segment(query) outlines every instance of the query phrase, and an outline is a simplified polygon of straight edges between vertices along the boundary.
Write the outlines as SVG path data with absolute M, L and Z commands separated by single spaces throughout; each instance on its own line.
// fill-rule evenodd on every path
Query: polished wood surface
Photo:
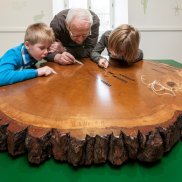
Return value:
M 87 135 L 92 136 L 104 136 L 112 134 L 119 137 L 121 130 L 128 135 L 137 137 L 139 129 L 143 134 L 153 131 L 158 127 L 167 127 L 174 124 L 181 115 L 182 107 L 182 70 L 163 64 L 146 61 L 141 61 L 131 66 L 119 65 L 114 61 L 111 62 L 111 66 L 106 70 L 99 67 L 94 63 L 87 59 L 82 59 L 83 65 L 76 64 L 67 66 L 64 66 L 53 63 L 44 63 L 55 69 L 58 74 L 47 77 L 40 77 L 0 88 L 0 111 L 14 121 L 27 126 L 39 127 L 44 129 L 55 128 L 62 132 L 54 131 L 55 136 L 63 137 L 61 133 L 68 133 L 77 139 L 85 139 Z M 17 126 L 14 124 L 8 130 L 10 134 Z M 153 86 L 157 92 L 155 92 L 150 88 L 154 82 L 159 84 Z M 29 129 L 29 138 L 35 130 Z M 45 138 L 51 134 L 49 130 L 49 134 L 44 133 Z M 104 138 L 106 146 L 109 138 Z M 175 143 L 178 139 L 174 139 L 174 141 L 169 148 Z M 84 146 L 84 143 L 79 143 L 79 145 Z M 66 159 L 71 162 L 74 159 Z M 160 156 L 163 154 L 162 148 Z M 95 164 L 99 160 L 95 159 Z M 26 127 L 23 127 L 25 132 Z M 64 143 L 65 147 L 68 144 Z M 99 161 L 106 160 L 105 158 Z M 78 163 L 73 162 L 74 165 Z M 171 91 L 165 89 L 171 89 Z
M 83 60 L 84 65 L 78 65 L 62 66 L 52 63 L 47 64 L 56 70 L 58 74 L 42 78 L 42 77 L 3 87 L 0 88 L 0 109 L 6 114 L 16 120 L 28 124 L 43 127 L 59 128 L 64 130 L 75 129 L 88 130 L 86 129 L 117 127 L 129 127 L 151 125 L 159 124 L 166 121 L 171 118 L 176 110 L 182 110 L 182 93 L 179 89 L 175 92 L 176 96 L 168 95 L 157 95 L 143 83 L 142 84 L 141 76 L 145 74 L 146 82 L 150 83 L 155 80 L 160 80 L 164 85 L 168 81 L 173 81 L 176 85 L 182 81 L 178 69 L 172 68 L 165 65 L 145 61 L 137 62 L 134 66 L 121 68 L 117 65 L 104 70 L 100 68 L 94 63 L 87 60 Z

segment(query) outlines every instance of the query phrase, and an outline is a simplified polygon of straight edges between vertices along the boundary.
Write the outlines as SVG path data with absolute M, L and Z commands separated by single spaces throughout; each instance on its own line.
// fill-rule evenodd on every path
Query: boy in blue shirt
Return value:
M 35 66 L 36 63 L 44 58 L 48 54 L 49 48 L 54 41 L 54 34 L 52 29 L 45 24 L 43 23 L 37 23 L 29 26 L 28 27 L 25 33 L 24 42 L 16 47 L 12 48 L 5 53 L 0 59 L 0 86 L 8 85 L 11 84 L 34 78 L 40 76 L 47 76 L 51 74 L 56 74 L 56 72 L 51 68 L 47 66 L 46 66 L 36 69 Z

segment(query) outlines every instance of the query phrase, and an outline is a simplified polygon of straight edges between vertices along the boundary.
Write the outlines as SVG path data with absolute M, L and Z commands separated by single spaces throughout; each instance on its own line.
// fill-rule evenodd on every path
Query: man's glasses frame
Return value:
M 90 30 L 87 34 L 79 35 L 74 35 L 69 28 L 68 30 L 71 37 L 76 38 L 82 37 L 85 38 L 91 35 L 91 28 Z

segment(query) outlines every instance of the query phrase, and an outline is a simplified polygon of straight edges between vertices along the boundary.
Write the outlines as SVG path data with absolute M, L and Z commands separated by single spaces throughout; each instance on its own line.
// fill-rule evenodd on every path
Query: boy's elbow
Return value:
M 4 80 L 0 78 L 0 86 L 5 86 L 11 84 L 9 83 Z
M 137 61 L 143 60 L 143 51 L 139 49 L 137 55 L 136 59 L 134 60 Z
M 139 50 L 139 59 L 142 60 L 143 60 L 144 55 L 142 50 Z

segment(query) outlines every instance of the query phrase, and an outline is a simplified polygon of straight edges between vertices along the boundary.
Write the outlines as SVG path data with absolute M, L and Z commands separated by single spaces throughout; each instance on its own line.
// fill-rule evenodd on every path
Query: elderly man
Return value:
M 75 59 L 78 58 L 89 57 L 92 50 L 95 46 L 97 42 L 98 38 L 99 32 L 100 21 L 97 15 L 93 12 L 86 9 L 68 9 L 62 11 L 55 16 L 50 25 L 53 29 L 56 38 L 56 42 L 52 44 L 49 55 L 47 56 L 47 60 L 56 62 L 57 63 L 65 65 L 67 64 L 71 64 L 75 63 Z

